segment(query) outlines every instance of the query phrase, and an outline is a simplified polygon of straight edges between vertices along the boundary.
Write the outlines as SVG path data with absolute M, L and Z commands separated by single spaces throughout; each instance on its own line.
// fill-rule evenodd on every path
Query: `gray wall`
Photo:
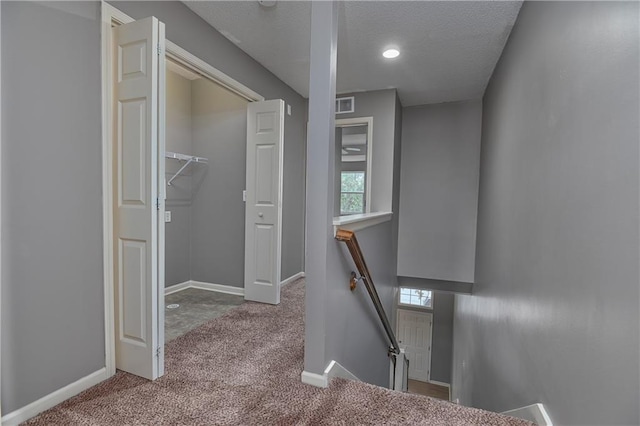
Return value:
M 382 90 L 339 95 L 338 97 L 355 96 L 355 112 L 347 114 L 337 114 L 336 119 L 363 117 L 373 117 L 373 131 L 371 144 L 372 154 L 372 164 L 371 181 L 372 189 L 371 212 L 392 211 L 393 205 L 394 166 L 395 128 L 396 101 L 397 97 L 395 89 Z
M 194 155 L 209 158 L 209 163 L 193 174 L 194 184 L 192 210 L 191 280 L 240 287 L 244 287 L 244 254 L 245 204 L 242 199 L 242 192 L 245 187 L 246 159 L 246 151 L 247 101 L 224 88 L 205 79 L 193 80 L 192 89 L 192 109 L 193 149 Z
M 398 274 L 403 276 L 462 282 L 474 282 L 476 228 L 482 110 L 481 101 L 469 101 L 405 108 L 403 112 L 402 151 L 398 260 Z
M 191 222 L 192 176 L 193 170 L 201 168 L 201 165 L 193 165 L 174 180 L 167 188 L 166 210 L 171 212 L 172 218 L 171 222 L 165 224 L 165 287 L 185 282 L 191 279 L 191 238 L 192 226 Z M 169 70 L 166 75 L 166 151 L 192 155 L 192 108 L 191 81 Z M 167 182 L 185 163 L 172 159 L 167 159 L 165 169 Z
M 447 383 L 451 382 L 452 349 L 453 345 L 453 318 L 454 294 L 445 292 L 434 292 L 433 311 L 433 328 L 432 343 L 431 366 L 431 380 Z
M 102 226 L 100 15 L 99 3 L 47 4 L 3 2 L 2 7 L 2 246 L 2 413 L 6 414 L 104 367 L 103 275 Z
M 2 264 L 2 413 L 10 413 L 105 366 L 103 294 L 101 130 L 100 2 L 38 3 L 2 1 L 2 157 Z M 285 186 L 283 272 L 303 270 L 304 234 L 304 151 L 306 112 L 305 100 L 178 2 L 137 3 L 117 3 L 117 7 L 137 18 L 155 15 L 165 22 L 169 39 L 268 98 L 282 98 L 292 106 L 293 114 L 285 120 L 285 179 L 295 181 Z
M 282 99 L 292 107 L 292 116 L 285 116 L 285 134 L 283 208 L 282 273 L 283 279 L 304 270 L 304 216 L 305 194 L 305 157 L 307 106 L 306 100 L 256 61 L 237 47 L 184 5 L 176 1 L 159 1 L 117 2 L 110 2 L 123 12 L 137 20 L 153 15 L 166 24 L 166 38 L 268 99 Z
M 464 403 L 499 411 L 538 402 L 545 403 L 555 424 L 639 424 L 639 388 L 639 192 L 639 3 L 575 2 L 526 2 L 486 93 L 484 105 L 475 295 L 455 297 L 453 395 Z
M 389 387 L 389 360 L 387 353 L 389 344 L 374 307 L 364 286 L 361 282 L 353 293 L 349 288 L 349 273 L 357 270 L 344 243 L 333 241 L 329 252 L 327 287 L 328 308 L 326 318 L 326 350 L 324 367 L 334 359 L 363 381 L 385 387 Z M 357 232 L 357 238 L 390 322 L 397 286 L 394 265 L 392 222 L 390 221 Z

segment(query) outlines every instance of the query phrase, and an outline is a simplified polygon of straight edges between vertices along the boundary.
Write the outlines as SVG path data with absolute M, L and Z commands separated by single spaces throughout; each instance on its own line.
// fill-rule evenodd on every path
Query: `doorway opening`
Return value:
M 204 76 L 192 68 L 167 57 L 166 61 L 165 182 L 165 280 L 163 284 L 165 291 L 165 343 L 241 304 L 244 300 L 244 238 L 237 238 L 244 235 L 245 222 L 244 217 L 245 208 L 242 196 L 245 186 L 247 111 L 248 100 Z
M 152 17 L 136 21 L 103 1 L 103 155 L 106 367 L 108 376 L 115 374 L 116 368 L 150 379 L 164 375 L 165 313 L 165 294 L 195 289 L 243 295 L 246 300 L 279 304 L 284 124 L 284 102 L 280 100 L 265 101 L 260 95 L 165 39 L 164 24 Z M 169 94 L 168 80 L 189 88 L 176 98 Z M 175 283 L 185 264 L 189 265 L 187 281 Z M 231 254 L 235 268 L 225 269 L 233 243 L 236 248 Z M 195 251 L 196 244 L 212 244 L 219 244 L 214 248 Z M 192 260 L 196 256 L 204 256 L 206 262 Z M 165 231 L 169 231 L 169 243 L 165 246 Z M 175 310 L 181 303 L 169 303 Z M 237 244 L 245 248 L 238 254 Z M 225 234 L 229 227 L 236 232 Z

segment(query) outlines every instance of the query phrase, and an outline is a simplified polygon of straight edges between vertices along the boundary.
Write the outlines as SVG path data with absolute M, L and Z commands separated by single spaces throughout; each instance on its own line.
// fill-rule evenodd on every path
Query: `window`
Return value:
M 340 215 L 361 214 L 365 212 L 365 171 L 350 171 L 348 172 L 341 172 Z
M 432 308 L 432 291 L 412 288 L 401 287 L 399 295 L 399 304 L 402 305 L 416 306 L 426 308 Z

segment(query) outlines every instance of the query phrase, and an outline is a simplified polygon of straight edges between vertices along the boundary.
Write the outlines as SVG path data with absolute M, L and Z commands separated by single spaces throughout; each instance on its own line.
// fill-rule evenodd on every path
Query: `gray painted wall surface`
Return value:
M 268 99 L 282 99 L 292 107 L 292 116 L 285 116 L 284 186 L 283 197 L 282 277 L 285 278 L 304 270 L 305 147 L 306 141 L 307 101 L 256 61 L 237 47 L 184 5 L 176 1 L 142 1 L 138 2 L 111 2 L 114 6 L 135 19 L 141 19 L 153 15 L 166 24 L 166 38 Z
M 104 367 L 104 347 L 102 241 L 100 13 L 99 3 L 41 4 L 2 1 L 2 10 L 2 237 L 2 413 L 7 414 Z
M 431 366 L 431 380 L 447 383 L 451 383 L 452 348 L 453 344 L 453 317 L 454 297 L 454 293 L 438 292 L 434 292 L 433 307 L 433 328 L 432 343 Z
M 480 101 L 468 101 L 407 108 L 403 110 L 402 155 L 398 259 L 398 274 L 403 276 L 465 282 L 473 282 L 475 261 L 476 223 L 480 153 L 482 106 Z
M 165 224 L 165 287 L 185 282 L 191 279 L 191 226 L 192 170 L 201 166 L 195 165 L 172 181 L 172 185 L 167 187 L 166 210 L 171 212 L 172 218 L 171 222 Z M 166 151 L 192 155 L 192 125 L 191 121 L 192 109 L 191 81 L 169 70 L 166 75 L 166 89 L 167 93 L 166 112 Z M 172 159 L 167 159 L 165 169 L 167 182 L 185 163 Z
M 193 175 L 194 183 L 192 209 L 191 279 L 204 282 L 240 287 L 244 287 L 244 254 L 245 204 L 242 199 L 242 191 L 245 187 L 246 159 L 246 151 L 247 101 L 224 88 L 204 79 L 193 80 L 192 89 L 192 107 L 193 151 L 195 155 L 209 158 L 208 166 L 200 167 Z
M 455 296 L 453 392 L 463 403 L 499 411 L 538 402 L 545 403 L 555 424 L 639 424 L 639 398 L 639 206 L 639 3 L 585 2 L 525 2 L 484 99 L 484 108 L 475 295 Z
M 372 167 L 371 180 L 372 190 L 371 211 L 392 211 L 393 205 L 394 150 L 395 144 L 395 120 L 397 96 L 395 89 L 383 90 L 339 95 L 339 97 L 355 96 L 355 112 L 347 114 L 337 114 L 336 119 L 363 117 L 373 117 L 372 152 Z
M 389 360 L 387 353 L 389 342 L 365 287 L 360 282 L 355 292 L 351 292 L 348 285 L 350 272 L 357 270 L 344 243 L 334 241 L 330 243 L 329 258 L 327 265 L 327 283 L 326 344 L 325 367 L 332 360 L 336 360 L 363 381 L 385 387 L 389 387 Z M 391 321 L 397 285 L 394 265 L 392 221 L 357 231 L 357 238 L 389 320 Z

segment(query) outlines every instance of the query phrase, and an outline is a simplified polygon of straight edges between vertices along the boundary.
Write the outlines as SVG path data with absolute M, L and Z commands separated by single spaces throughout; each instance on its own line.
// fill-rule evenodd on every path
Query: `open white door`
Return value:
M 163 296 L 160 284 L 159 257 L 163 255 L 161 222 L 159 218 L 164 208 L 163 185 L 159 185 L 159 177 L 163 177 L 160 154 L 164 144 L 164 129 L 160 127 L 164 106 L 164 24 L 152 17 L 114 28 L 115 69 L 114 78 L 114 161 L 115 190 L 114 195 L 114 249 L 116 368 L 150 379 L 155 379 L 163 374 L 163 342 L 161 318 L 164 311 L 158 308 Z
M 280 303 L 282 203 L 284 136 L 284 100 L 270 100 L 269 101 L 253 102 L 248 105 L 247 134 L 246 197 L 245 226 L 245 300 L 276 304 Z

